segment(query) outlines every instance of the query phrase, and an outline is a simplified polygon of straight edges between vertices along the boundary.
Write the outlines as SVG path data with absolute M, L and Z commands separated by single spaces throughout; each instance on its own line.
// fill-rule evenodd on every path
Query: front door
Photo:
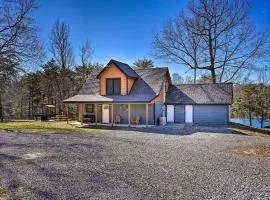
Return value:
M 102 123 L 109 123 L 109 104 L 102 104 Z

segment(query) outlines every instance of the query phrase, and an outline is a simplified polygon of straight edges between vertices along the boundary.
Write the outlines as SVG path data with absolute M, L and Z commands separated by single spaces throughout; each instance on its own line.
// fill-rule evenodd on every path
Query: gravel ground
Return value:
M 270 143 L 270 137 L 261 137 L 232 134 L 224 127 L 208 129 L 204 128 L 200 129 L 190 128 L 188 134 L 177 134 L 177 131 L 164 128 L 162 130 L 165 134 L 160 134 L 160 129 L 140 130 L 98 130 L 92 133 L 68 134 L 29 134 L 0 132 L 0 178 L 7 189 L 14 194 L 15 199 L 270 199 L 270 158 L 264 157 L 252 157 L 232 154 L 232 150 L 236 148 L 255 144 Z

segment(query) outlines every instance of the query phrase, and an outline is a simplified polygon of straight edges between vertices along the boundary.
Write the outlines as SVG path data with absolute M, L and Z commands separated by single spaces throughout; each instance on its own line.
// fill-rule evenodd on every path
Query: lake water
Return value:
M 239 123 L 244 125 L 248 125 L 249 127 L 249 119 L 239 118 L 231 118 L 230 121 L 232 122 Z M 256 120 L 257 119 L 252 119 L 252 127 L 261 128 L 261 126 L 260 121 Z M 265 127 L 266 126 L 270 126 L 270 122 L 264 122 L 263 126 Z

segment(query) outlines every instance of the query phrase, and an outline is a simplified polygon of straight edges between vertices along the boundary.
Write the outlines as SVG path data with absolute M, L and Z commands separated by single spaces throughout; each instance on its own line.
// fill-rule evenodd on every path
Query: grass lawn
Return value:
M 15 120 L 17 121 L 1 122 L 0 125 L 0 129 L 7 131 L 20 132 L 42 132 L 51 133 L 80 132 L 92 132 L 90 131 L 94 129 L 82 128 L 80 124 L 72 124 L 72 122 L 71 121 L 68 125 L 66 121 L 51 121 L 45 122 L 29 120 Z

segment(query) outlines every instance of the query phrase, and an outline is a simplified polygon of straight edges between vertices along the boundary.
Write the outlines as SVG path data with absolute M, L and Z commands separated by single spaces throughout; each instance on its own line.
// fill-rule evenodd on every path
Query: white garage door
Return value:
M 167 122 L 174 122 L 174 105 L 167 105 Z
M 188 123 L 193 123 L 193 105 L 185 105 L 185 122 Z

